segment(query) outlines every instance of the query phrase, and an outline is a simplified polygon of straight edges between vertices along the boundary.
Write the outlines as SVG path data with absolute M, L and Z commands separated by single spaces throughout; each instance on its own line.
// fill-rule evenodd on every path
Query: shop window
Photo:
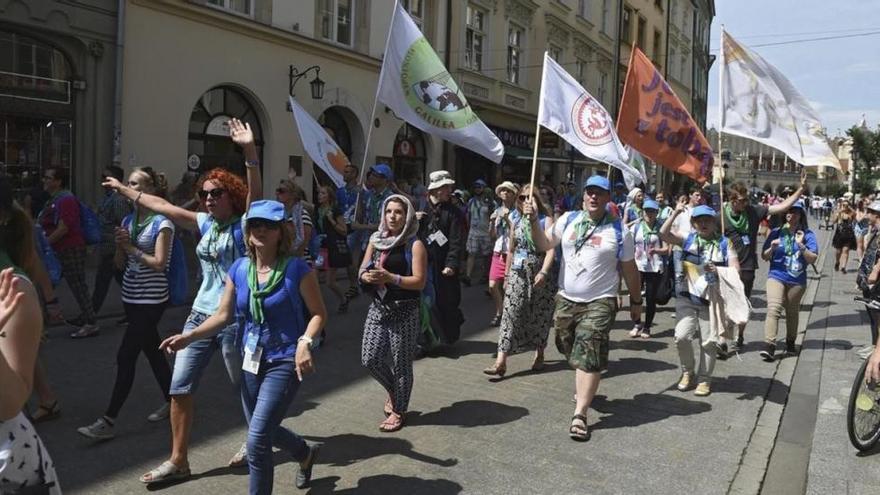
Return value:
M 423 133 L 417 128 L 405 123 L 399 130 L 395 138 L 393 153 L 393 169 L 396 180 L 412 187 L 425 185 L 426 171 L 426 143 Z
M 205 172 L 217 167 L 223 167 L 240 175 L 245 176 L 244 156 L 241 149 L 230 140 L 227 122 L 233 117 L 249 123 L 254 134 L 258 155 L 262 161 L 263 147 L 264 143 L 260 120 L 255 108 L 241 91 L 235 88 L 222 86 L 211 89 L 202 95 L 194 106 L 190 118 L 188 155 L 197 155 L 200 160 L 199 172 Z
M 66 176 L 67 184 L 71 187 L 73 124 L 68 120 L 54 120 L 17 116 L 8 116 L 0 115 L 0 170 L 11 178 L 15 195 L 18 199 L 22 199 L 32 188 L 41 188 L 41 178 L 45 170 L 51 167 L 58 168 L 62 175 Z
M 321 31 L 321 35 L 324 39 L 344 45 L 349 46 L 353 46 L 354 33 L 354 24 L 353 20 L 355 11 L 355 0 L 320 0 Z
M 67 104 L 71 102 L 70 81 L 73 72 L 64 54 L 50 45 L 29 37 L 15 33 L 0 31 L 0 96 Z

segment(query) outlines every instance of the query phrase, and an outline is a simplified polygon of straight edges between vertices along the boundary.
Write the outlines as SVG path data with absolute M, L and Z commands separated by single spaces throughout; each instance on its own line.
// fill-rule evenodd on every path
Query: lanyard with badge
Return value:
M 530 249 L 533 253 L 535 250 L 534 242 L 531 236 L 531 226 L 529 222 L 523 222 L 524 217 L 521 213 L 517 218 L 513 230 L 520 233 L 521 239 L 525 246 L 517 244 L 512 262 L 512 268 L 516 270 L 520 270 L 524 269 L 526 260 Z
M 784 264 L 789 275 L 796 278 L 800 276 L 804 270 L 804 266 L 800 259 L 800 250 L 796 245 L 795 239 L 791 232 L 790 228 L 786 227 L 780 230 L 780 240 L 785 253 Z
M 252 324 L 248 327 L 245 343 L 245 353 L 242 365 L 242 370 L 256 375 L 259 371 L 263 351 L 263 347 L 259 344 L 262 331 L 265 325 L 265 320 L 263 306 L 264 298 L 278 286 L 286 270 L 289 258 L 277 260 L 269 273 L 269 277 L 260 289 L 259 280 L 255 264 L 252 260 L 248 265 L 247 280 L 249 291 L 249 309 L 251 314 Z
M 431 230 L 436 229 L 433 233 L 427 236 L 429 244 L 432 243 L 436 243 L 438 247 L 443 247 L 448 241 L 448 239 L 437 224 L 441 212 L 440 210 L 441 204 L 436 205 L 432 205 L 431 219 L 430 228 Z
M 607 210 L 603 215 L 602 219 L 598 222 L 593 222 L 586 211 L 581 211 L 579 219 L 575 222 L 574 229 L 574 244 L 575 252 L 571 261 L 567 261 L 568 265 L 579 275 L 587 269 L 584 265 L 584 261 L 580 255 L 580 251 L 593 236 L 596 232 L 598 228 L 604 224 L 607 217 Z

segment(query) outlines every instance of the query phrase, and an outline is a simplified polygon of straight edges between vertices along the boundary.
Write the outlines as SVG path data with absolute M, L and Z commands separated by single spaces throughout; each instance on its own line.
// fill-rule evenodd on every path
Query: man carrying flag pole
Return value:
M 590 439 L 587 412 L 598 389 L 602 371 L 607 367 L 609 347 L 609 333 L 617 311 L 617 294 L 621 272 L 632 295 L 640 294 L 641 281 L 634 259 L 634 246 L 631 232 L 623 228 L 621 221 L 607 211 L 611 195 L 609 182 L 606 177 L 591 176 L 583 186 L 583 211 L 566 212 L 545 232 L 540 228 L 535 207 L 531 198 L 524 203 L 523 212 L 529 220 L 529 231 L 538 252 L 545 252 L 561 245 L 562 251 L 559 292 L 556 301 L 554 320 L 557 347 L 575 371 L 576 406 L 567 432 L 573 440 L 584 441 Z M 536 135 L 542 125 L 557 133 L 585 155 L 624 169 L 630 168 L 625 151 L 616 134 L 608 112 L 569 75 L 545 53 Z M 640 321 L 642 301 L 631 300 L 630 315 L 634 321 Z M 536 154 L 533 158 L 532 182 L 536 164 Z

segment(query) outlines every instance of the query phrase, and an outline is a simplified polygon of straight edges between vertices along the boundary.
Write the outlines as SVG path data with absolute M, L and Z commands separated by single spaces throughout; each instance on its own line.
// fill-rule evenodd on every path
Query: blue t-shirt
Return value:
M 242 258 L 233 265 L 230 275 L 236 288 L 235 297 L 236 313 L 239 317 L 243 330 L 239 344 L 243 350 L 248 337 L 251 333 L 260 333 L 259 344 L 263 349 L 261 360 L 267 362 L 286 360 L 292 360 L 296 352 L 297 339 L 305 333 L 304 303 L 299 290 L 301 279 L 312 270 L 303 258 L 291 258 L 287 266 L 286 273 L 287 280 L 281 282 L 275 290 L 264 299 L 263 305 L 264 323 L 258 326 L 252 319 L 250 312 L 250 292 L 247 282 L 247 269 L 250 263 L 250 258 Z M 292 295 L 288 290 L 288 285 L 291 289 Z
M 192 306 L 193 310 L 210 315 L 217 311 L 224 291 L 227 272 L 235 260 L 239 257 L 239 253 L 235 246 L 231 227 L 225 229 L 221 232 L 215 234 L 213 226 L 209 226 L 206 233 L 202 236 L 196 248 L 196 254 L 200 264 L 203 278 L 198 292 Z M 215 222 L 209 214 L 199 212 L 197 216 L 197 222 L 201 232 L 206 224 Z M 242 219 L 242 229 L 244 229 L 244 219 Z
M 354 213 L 354 209 L 358 195 L 358 190 L 357 186 L 351 187 L 347 185 L 337 189 L 336 193 L 337 203 L 343 214 L 348 222 L 349 224 Z
M 769 277 L 785 284 L 792 285 L 806 285 L 806 274 L 807 264 L 802 252 L 794 241 L 794 233 L 781 240 L 780 246 L 772 252 L 770 263 Z M 815 234 L 809 229 L 805 231 L 804 244 L 811 252 L 818 254 L 818 244 Z M 771 231 L 764 243 L 763 250 L 767 250 L 773 240 L 780 238 L 781 227 Z

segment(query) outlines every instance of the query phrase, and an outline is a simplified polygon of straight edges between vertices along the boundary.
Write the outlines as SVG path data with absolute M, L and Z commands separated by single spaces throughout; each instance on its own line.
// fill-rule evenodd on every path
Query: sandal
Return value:
M 404 423 L 404 418 L 403 414 L 392 412 L 379 426 L 379 430 L 386 433 L 395 432 L 399 430 L 403 427 Z
M 320 448 L 320 444 L 309 445 L 310 450 L 309 455 L 305 461 L 298 468 L 295 478 L 295 486 L 299 489 L 307 488 L 309 486 L 312 473 L 312 469 Z
M 574 440 L 584 442 L 590 440 L 590 431 L 587 422 L 587 418 L 585 415 L 577 414 L 572 417 L 569 433 L 570 438 Z M 581 422 L 581 424 L 576 424 L 577 420 Z
M 57 418 L 60 414 L 61 410 L 57 400 L 48 405 L 40 404 L 36 411 L 31 417 L 31 423 L 38 423 L 52 420 Z
M 247 444 L 246 442 L 241 445 L 239 450 L 233 456 L 228 463 L 228 467 L 233 468 L 243 467 L 247 465 Z
M 140 477 L 140 482 L 146 484 L 163 483 L 186 479 L 191 476 L 191 471 L 189 467 L 181 468 L 169 461 L 165 461 L 161 465 L 145 474 Z
M 541 355 L 537 355 L 533 361 L 531 368 L 532 371 L 542 371 L 545 367 L 544 357 L 542 353 Z
M 392 401 L 390 397 L 388 397 L 385 402 L 383 410 L 384 414 L 386 418 L 390 416 L 393 412 L 393 405 Z
M 639 335 L 640 338 L 645 339 L 650 339 L 651 337 L 650 333 L 645 331 L 642 331 Z
M 88 329 L 89 325 L 84 325 L 76 331 L 69 334 L 70 338 L 78 339 L 92 337 L 99 335 L 99 327 L 95 326 L 91 326 L 93 327 Z
M 483 372 L 484 374 L 493 376 L 497 376 L 502 379 L 506 372 L 506 365 L 499 365 L 495 364 L 491 366 L 484 369 Z

